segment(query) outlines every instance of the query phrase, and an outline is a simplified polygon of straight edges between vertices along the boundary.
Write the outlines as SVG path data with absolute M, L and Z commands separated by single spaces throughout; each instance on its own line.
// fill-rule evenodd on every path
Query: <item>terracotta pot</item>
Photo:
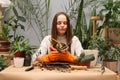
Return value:
M 103 61 L 103 65 L 111 70 L 115 72 L 118 72 L 118 61 L 116 60 L 112 61 Z
M 82 62 L 78 63 L 78 65 L 83 66 L 85 66 L 90 67 L 90 63 L 92 62 L 89 61 L 87 62 Z
M 119 44 L 120 44 L 120 28 L 109 28 L 108 31 L 108 36 L 114 43 Z

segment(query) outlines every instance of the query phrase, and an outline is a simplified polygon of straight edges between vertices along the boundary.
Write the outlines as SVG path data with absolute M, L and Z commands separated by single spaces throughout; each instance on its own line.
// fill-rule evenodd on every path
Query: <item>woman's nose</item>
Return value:
M 64 26 L 64 23 L 62 21 L 61 26 Z

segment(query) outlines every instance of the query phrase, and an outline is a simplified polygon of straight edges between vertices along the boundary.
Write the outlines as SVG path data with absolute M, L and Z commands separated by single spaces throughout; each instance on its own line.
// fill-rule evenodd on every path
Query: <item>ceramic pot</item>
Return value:
M 24 62 L 24 58 L 20 57 L 15 57 L 13 58 L 14 66 L 18 68 L 23 67 Z
M 31 60 L 32 60 L 31 56 L 26 56 L 24 60 L 24 66 L 31 66 Z

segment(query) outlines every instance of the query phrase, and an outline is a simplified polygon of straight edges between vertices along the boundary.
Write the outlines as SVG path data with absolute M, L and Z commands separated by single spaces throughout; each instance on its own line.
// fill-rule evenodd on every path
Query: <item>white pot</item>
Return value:
M 14 62 L 14 66 L 17 67 L 23 67 L 24 62 L 24 58 L 19 57 L 15 57 L 13 61 Z

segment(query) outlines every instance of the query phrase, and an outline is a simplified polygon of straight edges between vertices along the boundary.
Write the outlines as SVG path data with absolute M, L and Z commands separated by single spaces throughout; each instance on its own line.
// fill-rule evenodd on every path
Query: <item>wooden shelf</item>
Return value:
M 9 56 L 9 52 L 0 52 L 0 55 L 5 55 L 3 56 L 7 57 Z

